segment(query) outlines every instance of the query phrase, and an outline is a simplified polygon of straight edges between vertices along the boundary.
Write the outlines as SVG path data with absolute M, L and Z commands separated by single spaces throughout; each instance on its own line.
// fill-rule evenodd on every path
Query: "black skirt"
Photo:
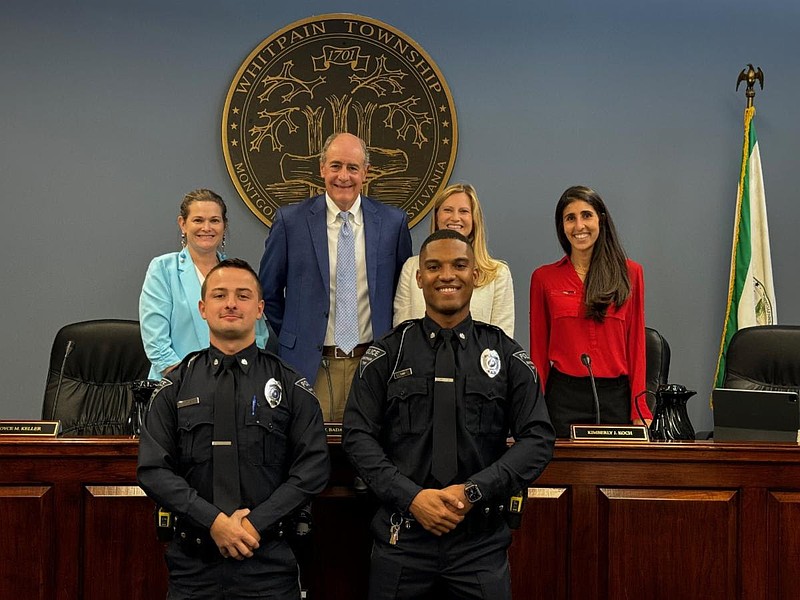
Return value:
M 552 368 L 547 379 L 545 398 L 551 420 L 558 438 L 570 437 L 570 424 L 592 424 L 596 422 L 595 409 L 590 378 L 568 376 Z M 626 375 L 615 378 L 595 378 L 600 408 L 600 422 L 604 424 L 631 424 L 630 415 L 631 405 L 629 380 Z

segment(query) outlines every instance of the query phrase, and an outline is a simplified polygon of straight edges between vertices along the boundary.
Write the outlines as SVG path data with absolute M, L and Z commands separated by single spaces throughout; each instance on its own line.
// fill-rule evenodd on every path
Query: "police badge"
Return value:
M 487 348 L 481 354 L 480 363 L 481 361 L 481 366 L 484 371 L 490 378 L 494 378 L 500 371 L 501 365 L 499 354 L 495 350 L 491 350 Z
M 266 384 L 264 390 L 265 397 L 270 407 L 274 409 L 280 404 L 282 397 L 282 385 L 275 379 L 271 377 Z

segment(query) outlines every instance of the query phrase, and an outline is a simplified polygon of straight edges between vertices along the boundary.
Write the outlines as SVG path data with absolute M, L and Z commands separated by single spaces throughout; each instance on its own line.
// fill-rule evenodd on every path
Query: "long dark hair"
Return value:
M 574 201 L 581 200 L 589 204 L 598 215 L 599 223 L 598 237 L 593 248 L 589 269 L 584 282 L 584 303 L 586 307 L 586 316 L 600 322 L 604 320 L 608 308 L 612 303 L 619 307 L 627 300 L 631 289 L 626 263 L 627 257 L 618 239 L 617 232 L 610 214 L 599 194 L 592 189 L 584 186 L 574 186 L 567 189 L 558 201 L 555 212 L 555 222 L 557 235 L 561 246 L 567 255 L 571 255 L 572 247 L 564 231 L 563 214 L 566 207 Z

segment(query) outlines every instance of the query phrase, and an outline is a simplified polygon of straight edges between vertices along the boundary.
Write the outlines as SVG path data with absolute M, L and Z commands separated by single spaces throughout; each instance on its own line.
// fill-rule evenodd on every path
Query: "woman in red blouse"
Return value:
M 601 423 L 642 424 L 642 418 L 649 420 L 651 415 L 642 392 L 645 388 L 644 286 L 642 266 L 626 258 L 610 214 L 598 193 L 588 187 L 576 186 L 568 189 L 562 194 L 555 211 L 556 234 L 566 256 L 557 262 L 539 267 L 532 273 L 530 289 L 530 333 L 531 357 L 540 374 L 551 419 L 559 437 L 569 437 L 571 423 L 595 423 L 595 412 L 590 378 L 581 357 L 585 354 L 590 357 L 600 403 L 600 419 Z

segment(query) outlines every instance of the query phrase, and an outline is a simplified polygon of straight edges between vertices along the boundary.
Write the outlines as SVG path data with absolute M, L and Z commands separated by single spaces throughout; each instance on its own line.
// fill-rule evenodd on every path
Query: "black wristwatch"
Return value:
M 472 504 L 474 504 L 482 500 L 483 496 L 480 489 L 477 484 L 471 481 L 466 481 L 464 489 L 465 495 L 468 501 Z

